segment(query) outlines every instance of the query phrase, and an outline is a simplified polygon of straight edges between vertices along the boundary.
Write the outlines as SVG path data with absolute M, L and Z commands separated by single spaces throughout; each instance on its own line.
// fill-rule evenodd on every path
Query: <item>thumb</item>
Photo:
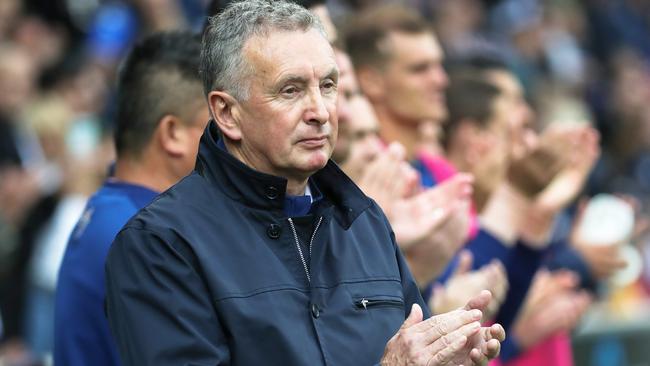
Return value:
M 412 306 L 411 310 L 409 315 L 402 325 L 402 329 L 405 329 L 410 327 L 422 321 L 423 319 L 423 313 L 421 308 L 418 303 L 414 303 Z
M 472 267 L 473 260 L 473 256 L 471 252 L 467 250 L 462 250 L 459 254 L 459 259 L 458 264 L 454 272 L 453 276 L 464 274 L 470 271 Z

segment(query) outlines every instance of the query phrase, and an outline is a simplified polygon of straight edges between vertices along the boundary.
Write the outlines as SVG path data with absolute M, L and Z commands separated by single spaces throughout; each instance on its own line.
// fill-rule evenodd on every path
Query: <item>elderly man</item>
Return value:
M 104 264 L 111 244 L 121 227 L 141 208 L 148 204 L 160 192 L 165 190 L 192 170 L 196 157 L 200 136 L 209 118 L 202 96 L 201 80 L 197 72 L 200 43 L 199 38 L 187 31 L 153 34 L 135 46 L 124 63 L 119 78 L 115 140 L 117 155 L 115 172 L 91 198 L 71 237 L 61 266 L 56 297 L 54 361 L 58 365 L 119 365 L 118 354 L 104 314 Z
M 202 69 L 208 103 L 215 121 L 210 123 L 201 140 L 195 172 L 170 189 L 132 219 L 117 236 L 107 262 L 107 313 L 125 365 L 227 365 L 384 364 L 459 365 L 484 364 L 498 353 L 504 334 L 499 324 L 485 329 L 477 322 L 490 296 L 485 292 L 457 311 L 423 320 L 429 314 L 395 242 L 390 227 L 380 209 L 357 188 L 329 158 L 337 138 L 337 68 L 334 53 L 317 18 L 302 7 L 284 1 L 256 0 L 234 3 L 213 20 L 203 36 Z

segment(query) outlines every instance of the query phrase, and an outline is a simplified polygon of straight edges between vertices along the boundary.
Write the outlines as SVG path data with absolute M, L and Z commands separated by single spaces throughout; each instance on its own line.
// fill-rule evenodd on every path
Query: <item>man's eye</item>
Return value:
M 410 67 L 409 69 L 412 73 L 416 73 L 417 74 L 426 72 L 429 68 L 429 65 L 427 64 L 418 64 Z
M 332 81 L 326 81 L 328 82 L 324 82 L 321 86 L 321 88 L 328 91 L 336 88 L 336 83 L 335 83 Z
M 286 96 L 292 96 L 298 93 L 299 92 L 298 88 L 292 86 L 290 87 L 284 88 L 281 93 Z

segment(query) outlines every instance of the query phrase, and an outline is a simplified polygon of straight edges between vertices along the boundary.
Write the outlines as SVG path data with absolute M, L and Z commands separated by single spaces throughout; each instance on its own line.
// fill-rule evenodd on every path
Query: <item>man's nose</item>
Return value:
M 449 84 L 449 78 L 446 72 L 442 66 L 443 65 L 440 65 L 433 68 L 432 73 L 432 79 L 434 80 L 438 87 L 443 88 L 447 88 Z
M 319 89 L 311 92 L 309 96 L 309 104 L 305 116 L 305 121 L 310 122 L 316 123 L 323 124 L 329 121 L 330 116 L 326 106 L 326 102 L 321 93 Z

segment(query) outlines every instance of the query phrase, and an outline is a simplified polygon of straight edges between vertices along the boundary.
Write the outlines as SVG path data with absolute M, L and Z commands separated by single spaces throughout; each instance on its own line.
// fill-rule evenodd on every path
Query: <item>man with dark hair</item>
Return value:
M 104 263 L 111 243 L 119 230 L 129 218 L 161 192 L 190 172 L 194 164 L 201 134 L 209 118 L 203 97 L 198 69 L 200 43 L 197 37 L 185 32 L 172 32 L 153 35 L 136 45 L 125 61 L 119 74 L 115 139 L 117 154 L 115 173 L 88 202 L 86 209 L 71 236 L 60 270 L 55 311 L 55 342 L 54 359 L 56 365 L 119 365 L 118 356 L 104 315 Z
M 447 157 L 459 171 L 472 173 L 474 177 L 473 201 L 476 206 L 478 212 L 482 211 L 497 183 L 501 181 L 505 173 L 509 147 L 509 118 L 510 106 L 498 88 L 487 82 L 468 78 L 458 77 L 451 84 L 447 94 L 447 103 L 449 114 L 447 121 L 443 126 L 442 143 Z
M 425 151 L 418 151 L 419 127 L 422 123 L 431 123 L 442 128 L 444 121 L 451 119 L 446 138 L 450 146 L 459 139 L 467 140 L 459 144 L 475 162 L 468 171 L 477 174 L 474 195 L 473 208 L 482 208 L 497 184 L 505 182 L 506 168 L 510 168 L 512 183 L 497 191 L 500 197 L 491 199 L 480 223 L 473 214 L 474 228 L 465 247 L 474 255 L 473 268 L 477 269 L 496 259 L 501 260 L 507 270 L 510 287 L 497 321 L 508 328 L 521 304 L 541 258 L 541 247 L 548 244 L 545 236 L 549 227 L 545 221 L 521 223 L 527 218 L 532 199 L 544 189 L 558 171 L 553 164 L 540 164 L 541 156 L 551 156 L 542 148 L 532 151 L 524 143 L 524 127 L 520 127 L 510 148 L 503 147 L 512 129 L 508 127 L 510 117 L 522 121 L 526 110 L 508 101 L 509 96 L 496 96 L 500 91 L 482 81 L 462 81 L 450 91 L 454 111 L 452 116 L 445 103 L 445 90 L 449 81 L 442 65 L 442 51 L 433 32 L 419 16 L 407 8 L 379 7 L 360 16 L 345 38 L 358 73 L 360 85 L 375 107 L 380 121 L 381 136 L 388 142 L 398 141 L 407 146 L 408 153 L 420 173 L 423 186 L 429 187 L 439 184 L 455 174 L 458 167 L 444 157 Z M 438 280 L 445 283 L 459 261 L 458 255 Z M 518 150 L 517 164 L 508 166 L 505 157 L 511 154 L 508 150 Z M 451 148 L 454 158 L 463 158 L 457 149 Z M 489 145 L 490 138 L 499 142 L 493 146 Z M 469 164 L 461 162 L 463 170 L 469 168 Z M 491 170 L 489 164 L 493 165 L 499 170 Z M 520 191 L 527 192 L 524 198 Z M 468 145 L 470 139 L 474 145 Z
M 381 210 L 329 159 L 336 143 L 338 120 L 337 102 L 339 73 L 333 50 L 317 17 L 296 4 L 280 0 L 249 0 L 233 3 L 212 21 L 204 35 L 201 62 L 205 92 L 214 119 L 202 135 L 195 172 L 171 188 L 129 221 L 115 239 L 106 263 L 107 312 L 123 361 L 128 365 L 374 365 L 483 365 L 497 354 L 505 334 L 500 326 L 482 327 L 478 321 L 491 295 L 483 293 L 457 311 L 429 318 L 426 306 L 394 240 L 391 229 Z
M 361 14 L 348 32 L 345 41 L 357 73 L 361 89 L 371 102 L 379 119 L 382 138 L 388 142 L 399 141 L 406 147 L 408 158 L 414 159 L 419 140 L 418 129 L 422 122 L 432 121 L 438 124 L 442 123 L 446 115 L 444 92 L 449 80 L 442 65 L 443 51 L 431 28 L 418 14 L 403 6 L 391 4 L 377 7 Z
M 346 34 L 345 41 L 357 73 L 360 88 L 372 104 L 378 118 L 380 135 L 386 143 L 400 142 L 406 149 L 406 157 L 410 161 L 423 155 L 418 149 L 420 143 L 420 129 L 424 122 L 440 126 L 446 117 L 445 95 L 448 79 L 442 64 L 443 52 L 432 30 L 419 14 L 409 8 L 395 4 L 379 6 L 361 14 Z M 444 221 L 435 235 L 431 235 L 426 251 L 441 253 L 445 247 L 447 252 L 453 252 L 464 244 L 470 231 L 470 222 L 468 218 L 469 201 L 467 196 L 458 196 L 444 208 L 449 214 L 449 219 Z M 403 251 L 413 274 L 423 273 L 427 276 L 418 276 L 420 286 L 424 287 L 436 275 L 440 275 L 440 263 L 435 264 L 430 261 L 423 261 L 424 256 L 413 249 Z M 450 257 L 436 255 L 435 260 L 445 259 L 443 266 Z M 433 186 L 425 183 L 425 187 Z

